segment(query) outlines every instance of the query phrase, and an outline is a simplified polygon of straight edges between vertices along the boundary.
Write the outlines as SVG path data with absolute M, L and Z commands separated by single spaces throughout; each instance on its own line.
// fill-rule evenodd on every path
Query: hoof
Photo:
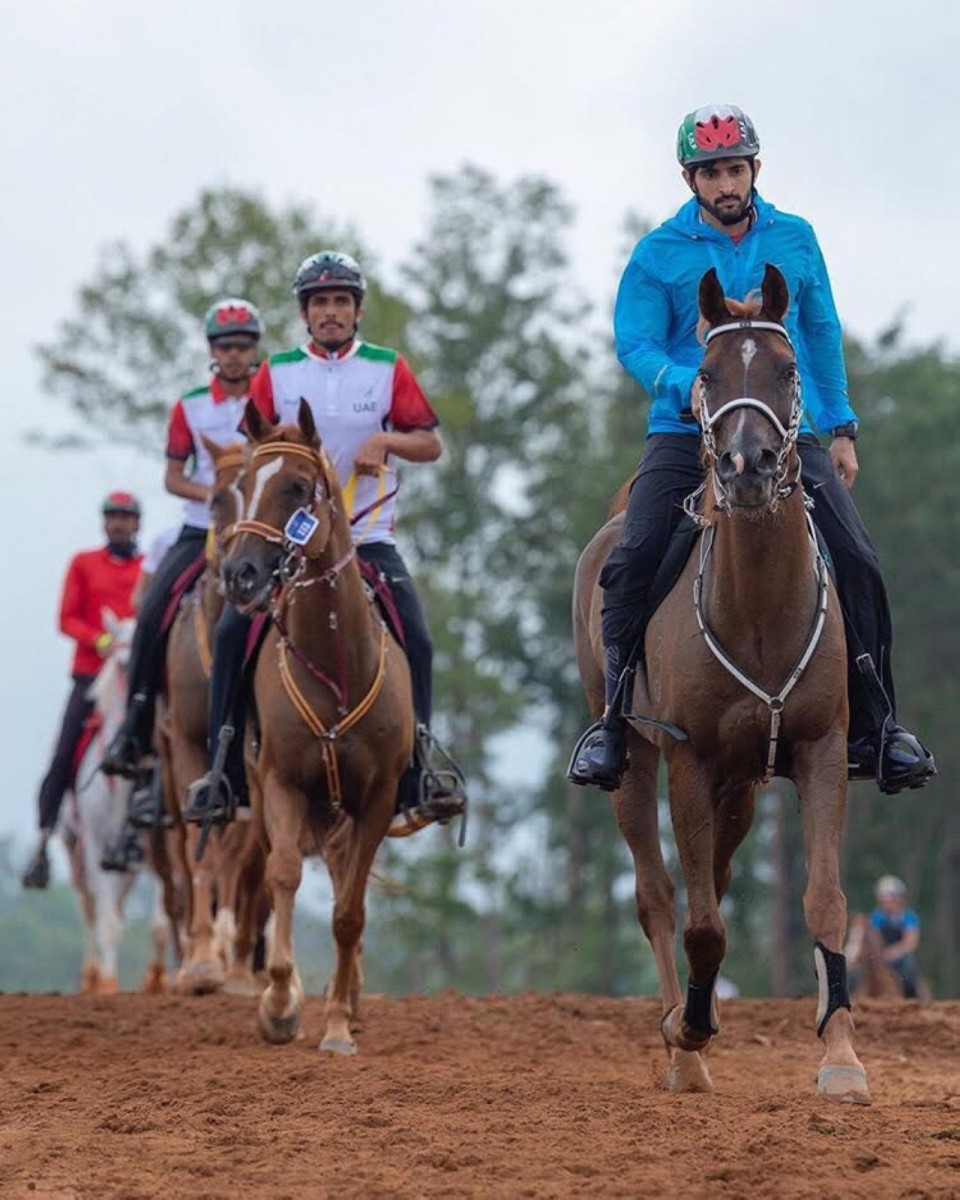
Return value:
M 99 969 L 96 964 L 88 964 L 83 967 L 81 976 L 80 989 L 81 993 L 85 995 L 93 995 L 98 993 L 99 983 L 101 977 Z
M 712 1035 L 708 1032 L 701 1032 L 690 1028 L 683 1019 L 683 1007 L 677 1005 L 664 1015 L 661 1022 L 661 1030 L 664 1040 L 669 1048 L 690 1052 L 696 1052 L 701 1050 L 708 1044 Z
M 103 996 L 109 996 L 118 994 L 120 989 L 116 976 L 101 975 L 94 990 L 96 995 Z
M 259 995 L 262 990 L 250 972 L 236 972 L 228 975 L 222 990 L 227 994 L 251 997 Z
M 258 1022 L 261 1033 L 265 1040 L 272 1044 L 285 1044 L 293 1041 L 299 1029 L 300 1017 L 299 1007 L 286 1017 L 278 1017 L 271 1014 L 261 1005 L 258 1015 Z
M 867 1084 L 866 1072 L 861 1066 L 845 1065 L 834 1065 L 819 1068 L 817 1086 L 819 1095 L 835 1102 L 870 1105 L 872 1101 Z
M 188 964 L 181 968 L 177 976 L 176 989 L 180 994 L 196 995 L 209 994 L 220 990 L 223 986 L 225 977 L 223 968 L 219 961 L 200 961 Z
M 169 981 L 164 968 L 155 965 L 150 967 L 140 987 L 140 992 L 144 994 L 159 995 L 165 994 L 169 987 Z
M 673 1093 L 713 1093 L 715 1089 L 706 1064 L 699 1053 L 676 1051 L 668 1071 L 666 1082 L 667 1090 Z
M 343 1056 L 353 1055 L 357 1053 L 357 1047 L 355 1042 L 351 1038 L 340 1036 L 327 1036 L 320 1042 L 319 1050 Z

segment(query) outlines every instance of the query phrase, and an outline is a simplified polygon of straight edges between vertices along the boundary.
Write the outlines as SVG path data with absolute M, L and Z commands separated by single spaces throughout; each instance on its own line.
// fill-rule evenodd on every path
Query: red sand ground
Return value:
M 356 1058 L 331 1058 L 315 1050 L 322 1032 L 322 1000 L 307 1001 L 304 1039 L 286 1047 L 267 1047 L 254 1030 L 254 1001 L 235 998 L 0 996 L 0 1196 L 36 1200 L 115 1197 L 513 1197 L 960 1197 L 960 1002 L 921 1007 L 874 1001 L 858 1007 L 859 1045 L 874 1095 L 873 1108 L 828 1105 L 814 1095 L 818 1045 L 812 1031 L 814 1001 L 733 1001 L 722 1006 L 723 1031 L 709 1057 L 717 1095 L 674 1097 L 660 1089 L 664 1066 L 656 1002 L 563 995 L 473 999 L 447 994 L 436 998 L 368 999 Z

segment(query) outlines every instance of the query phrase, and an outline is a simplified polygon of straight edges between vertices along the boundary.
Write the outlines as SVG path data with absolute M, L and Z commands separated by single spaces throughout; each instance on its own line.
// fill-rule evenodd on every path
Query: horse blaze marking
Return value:
M 255 519 L 257 511 L 263 492 L 268 481 L 282 469 L 282 457 L 278 456 L 271 462 L 263 465 L 257 470 L 254 489 L 250 503 L 244 516 L 247 520 Z
M 756 342 L 751 338 L 746 338 L 743 342 L 741 348 L 741 356 L 744 364 L 745 372 L 749 369 L 750 364 L 757 352 Z

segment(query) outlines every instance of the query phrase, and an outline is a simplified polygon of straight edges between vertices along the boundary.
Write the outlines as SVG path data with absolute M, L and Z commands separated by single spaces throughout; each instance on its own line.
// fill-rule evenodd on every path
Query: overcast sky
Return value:
M 428 177 L 470 161 L 508 181 L 522 173 L 541 173 L 560 184 L 578 213 L 570 247 L 580 287 L 602 310 L 621 270 L 619 226 L 626 208 L 660 221 L 686 199 L 673 155 L 676 128 L 684 112 L 710 101 L 738 103 L 753 116 L 763 147 L 765 198 L 812 221 L 823 246 L 842 319 L 852 332 L 871 337 L 904 308 L 912 341 L 941 339 L 956 351 L 960 293 L 955 210 L 960 180 L 953 144 L 960 6 L 940 0 L 808 0 L 802 5 L 755 0 L 715 5 L 685 0 L 457 0 L 371 0 L 323 5 L 292 0 L 168 0 L 150 7 L 112 0 L 6 0 L 0 56 L 0 148 L 5 169 L 0 208 L 4 284 L 0 301 L 9 429 L 63 426 L 63 410 L 41 392 L 32 348 L 72 311 L 75 291 L 94 271 L 100 246 L 119 237 L 142 249 L 159 239 L 170 217 L 205 186 L 227 184 L 260 189 L 271 201 L 311 201 L 322 216 L 353 222 L 388 271 L 401 261 L 424 229 Z M 131 486 L 146 499 L 148 535 L 178 517 L 178 505 L 159 491 L 160 465 L 107 446 L 81 455 L 54 455 L 13 439 L 3 467 L 5 669 L 0 693 L 5 786 L 0 792 L 0 833 L 14 829 L 23 845 L 35 818 L 34 796 L 66 694 L 70 645 L 54 633 L 59 586 L 68 556 L 99 541 L 98 501 L 111 486 Z

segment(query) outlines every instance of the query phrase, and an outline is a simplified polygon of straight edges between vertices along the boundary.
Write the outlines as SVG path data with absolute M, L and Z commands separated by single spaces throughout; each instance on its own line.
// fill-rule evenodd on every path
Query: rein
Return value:
M 767 706 L 770 716 L 766 770 L 762 782 L 766 784 L 773 775 L 785 702 L 812 658 L 825 626 L 828 603 L 829 575 L 818 545 L 809 511 L 804 510 L 808 533 L 814 552 L 818 591 L 817 607 L 802 651 L 796 664 L 777 693 L 770 695 L 733 662 L 707 623 L 702 604 L 705 569 L 714 545 L 716 525 L 697 511 L 697 499 L 706 489 L 705 482 L 683 502 L 684 511 L 706 529 L 701 541 L 699 567 L 694 585 L 694 609 L 699 629 L 710 651 L 727 672 Z M 700 377 L 701 424 L 704 448 L 711 461 L 716 499 L 715 510 L 729 513 L 732 507 L 716 472 L 717 451 L 714 429 L 721 418 L 735 410 L 749 408 L 760 412 L 773 426 L 782 439 L 774 476 L 773 499 L 768 507 L 771 514 L 799 487 L 801 467 L 798 456 L 795 478 L 788 482 L 786 478 L 791 454 L 795 451 L 803 410 L 799 379 L 792 399 L 790 416 L 786 427 L 768 404 L 754 397 L 742 396 L 726 402 L 712 414 L 708 410 L 705 381 Z M 751 329 L 769 330 L 781 335 L 792 350 L 793 346 L 785 326 L 776 322 L 744 318 L 714 327 L 706 335 L 706 343 L 723 334 Z
M 340 574 L 356 556 L 355 543 L 334 564 L 308 579 L 302 578 L 310 563 L 325 553 L 325 545 L 317 555 L 309 555 L 305 546 L 290 541 L 284 530 L 254 519 L 239 520 L 228 532 L 229 539 L 246 532 L 284 548 L 285 554 L 280 567 L 280 585 L 270 603 L 270 615 L 278 633 L 279 675 L 288 698 L 311 733 L 318 738 L 327 776 L 330 804 L 336 810 L 342 806 L 342 790 L 335 742 L 365 716 L 380 693 L 386 675 L 387 629 L 382 621 L 377 671 L 366 695 L 352 710 L 347 709 L 349 684 L 344 646 L 339 636 L 336 610 L 330 612 L 329 619 L 337 656 L 338 680 L 333 680 L 292 643 L 285 614 L 301 589 L 323 582 L 335 591 Z M 334 516 L 336 511 L 321 452 L 295 443 L 263 443 L 252 453 L 251 462 L 277 454 L 290 453 L 308 460 L 317 472 L 311 504 L 305 511 L 312 516 L 322 498 Z M 312 675 L 330 691 L 336 702 L 339 719 L 329 727 L 318 716 L 293 677 L 290 662 L 291 655 Z M 391 498 L 384 495 L 357 515 L 358 520 Z

